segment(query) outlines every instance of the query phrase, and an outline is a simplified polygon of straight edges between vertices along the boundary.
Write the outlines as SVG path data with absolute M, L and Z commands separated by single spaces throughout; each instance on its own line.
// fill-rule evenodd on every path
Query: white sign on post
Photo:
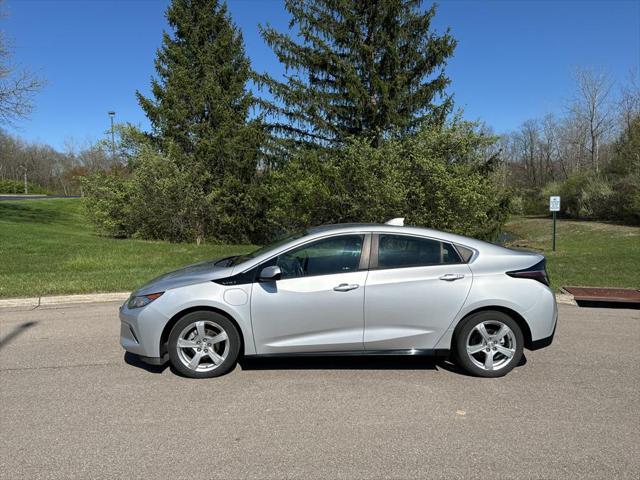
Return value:
M 560 196 L 550 196 L 549 199 L 549 211 L 553 212 L 557 212 L 560 211 Z

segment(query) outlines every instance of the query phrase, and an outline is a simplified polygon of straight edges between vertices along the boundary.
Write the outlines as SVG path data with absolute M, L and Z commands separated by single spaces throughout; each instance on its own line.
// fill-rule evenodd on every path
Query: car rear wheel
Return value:
M 472 315 L 467 318 L 456 335 L 455 342 L 455 349 L 457 364 L 473 375 L 483 377 L 497 377 L 504 376 L 520 363 L 523 353 L 524 338 L 520 328 L 514 319 L 502 312 L 496 311 L 483 311 Z
M 223 375 L 234 369 L 240 349 L 240 336 L 234 324 L 226 317 L 215 312 L 207 311 L 196 311 L 186 315 L 177 322 L 172 329 L 169 336 L 168 347 L 169 355 L 172 366 L 182 375 L 193 378 L 209 378 Z

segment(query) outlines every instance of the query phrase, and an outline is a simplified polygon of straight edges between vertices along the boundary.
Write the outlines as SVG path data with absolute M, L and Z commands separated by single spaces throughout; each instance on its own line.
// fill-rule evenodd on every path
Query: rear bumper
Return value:
M 548 337 L 532 341 L 529 347 L 529 350 L 536 350 L 547 347 L 551 345 L 555 334 L 555 329 L 554 329 L 553 333 Z
M 550 336 L 531 341 L 528 347 L 529 350 L 536 350 L 547 347 L 551 345 L 553 341 L 557 326 L 557 307 L 554 322 L 553 330 Z

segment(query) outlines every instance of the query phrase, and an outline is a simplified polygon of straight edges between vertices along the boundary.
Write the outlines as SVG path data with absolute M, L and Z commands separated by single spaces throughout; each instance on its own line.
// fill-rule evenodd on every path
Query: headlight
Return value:
M 140 296 L 130 297 L 127 303 L 127 307 L 130 309 L 140 308 L 145 306 L 161 296 L 165 292 L 159 292 L 161 293 L 156 293 L 145 295 Z

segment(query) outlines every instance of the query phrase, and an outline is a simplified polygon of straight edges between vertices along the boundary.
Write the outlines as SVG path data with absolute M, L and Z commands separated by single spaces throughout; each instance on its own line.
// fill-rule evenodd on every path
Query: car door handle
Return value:
M 449 281 L 449 282 L 457 280 L 464 278 L 465 274 L 454 274 L 448 273 L 450 274 L 445 274 L 439 277 L 440 280 Z
M 343 283 L 333 288 L 334 291 L 344 292 L 356 289 L 360 286 L 357 284 L 351 284 Z

